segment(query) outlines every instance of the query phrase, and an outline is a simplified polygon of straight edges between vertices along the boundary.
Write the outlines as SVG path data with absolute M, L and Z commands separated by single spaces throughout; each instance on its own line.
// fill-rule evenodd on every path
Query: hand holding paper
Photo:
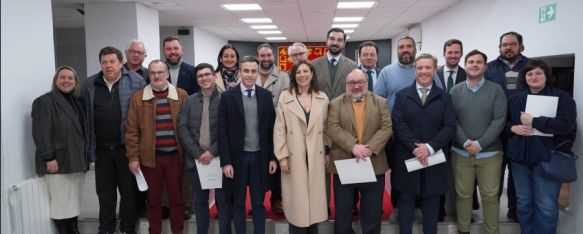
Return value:
M 442 150 L 440 150 L 426 158 L 427 162 L 427 166 L 424 166 L 417 158 L 413 158 L 406 160 L 405 161 L 405 162 L 408 172 L 410 172 L 425 168 L 431 166 L 442 163 L 446 161 L 445 156 Z
M 339 178 L 342 184 L 349 184 L 371 182 L 376 182 L 376 177 L 373 169 L 371 160 L 362 160 L 357 162 L 356 159 L 346 159 L 344 160 L 338 160 L 334 161 L 337 169 Z

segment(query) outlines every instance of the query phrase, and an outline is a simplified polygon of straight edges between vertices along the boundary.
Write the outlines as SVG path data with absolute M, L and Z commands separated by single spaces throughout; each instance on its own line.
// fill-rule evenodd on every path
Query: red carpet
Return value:
M 285 217 L 282 213 L 281 215 L 272 213 L 271 209 L 270 198 L 272 192 L 268 191 L 265 196 L 264 203 L 266 210 L 266 218 L 269 220 L 284 220 Z M 383 196 L 383 207 L 382 220 L 388 220 L 393 210 L 392 206 L 390 202 L 390 197 L 385 189 Z M 329 220 L 335 220 L 335 212 L 333 191 L 332 190 L 330 207 L 331 209 L 331 214 Z M 251 216 L 248 211 L 250 206 L 250 200 L 249 189 L 247 192 L 246 209 L 247 219 L 251 219 Z M 210 215 L 211 219 L 217 219 L 217 208 L 215 203 L 210 209 Z M 360 217 L 356 216 L 352 216 L 354 221 L 358 221 Z M 285 203 L 284 208 L 285 210 Z

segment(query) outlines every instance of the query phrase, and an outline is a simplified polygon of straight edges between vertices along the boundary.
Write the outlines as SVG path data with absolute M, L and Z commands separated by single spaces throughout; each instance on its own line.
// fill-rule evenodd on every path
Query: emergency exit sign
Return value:
M 556 9 L 557 3 L 552 3 L 554 4 L 551 4 L 540 7 L 539 12 L 539 23 L 543 23 L 551 21 L 554 21 L 556 18 Z

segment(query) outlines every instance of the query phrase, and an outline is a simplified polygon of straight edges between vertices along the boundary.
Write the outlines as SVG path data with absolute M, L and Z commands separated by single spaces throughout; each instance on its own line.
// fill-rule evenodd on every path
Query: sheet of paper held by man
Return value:
M 431 155 L 427 158 L 428 160 L 428 167 L 445 162 L 446 160 L 445 156 L 442 150 L 440 150 Z M 405 160 L 405 162 L 408 172 L 410 172 L 425 168 L 427 168 L 421 164 L 416 158 L 410 158 L 412 159 Z
M 367 160 L 360 160 L 356 163 L 356 159 L 350 159 L 340 160 L 334 161 L 340 180 L 342 184 L 352 184 L 357 183 L 376 182 L 376 178 L 370 158 L 365 159 Z
M 208 165 L 204 165 L 197 160 L 195 160 L 198 173 L 202 189 L 205 190 L 207 189 L 222 188 L 222 170 L 220 166 L 220 158 L 215 156 Z
M 533 118 L 542 116 L 554 118 L 556 116 L 558 105 L 558 97 L 551 96 L 531 95 L 527 95 L 527 101 L 525 109 L 525 112 L 530 114 Z M 543 133 L 536 129 L 533 129 L 533 135 L 543 136 L 548 137 L 553 137 L 553 134 Z
M 148 190 L 148 186 L 144 176 L 141 170 L 142 169 L 138 169 L 138 170 L 135 174 L 136 180 L 138 187 L 139 191 L 145 192 L 144 191 Z

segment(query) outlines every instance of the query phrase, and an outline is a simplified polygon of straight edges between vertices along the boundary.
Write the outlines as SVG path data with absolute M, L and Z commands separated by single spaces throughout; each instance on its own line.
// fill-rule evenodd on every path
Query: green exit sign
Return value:
M 554 21 L 556 18 L 556 13 L 557 15 L 556 9 L 557 3 L 552 3 L 554 4 L 551 4 L 540 7 L 539 12 L 539 23 L 543 23 L 551 21 Z

